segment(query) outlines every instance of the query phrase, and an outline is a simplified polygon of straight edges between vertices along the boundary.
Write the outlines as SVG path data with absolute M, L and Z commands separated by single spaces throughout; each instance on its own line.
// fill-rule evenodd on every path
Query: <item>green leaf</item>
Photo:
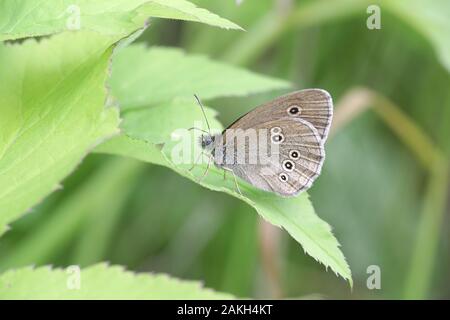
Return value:
M 200 108 L 195 101 L 188 102 L 176 101 L 144 109 L 132 110 L 125 112 L 123 122 L 121 126 L 123 130 L 128 136 L 156 144 L 163 144 L 171 140 L 176 129 L 187 129 L 195 126 L 197 121 L 197 127 L 202 125 L 205 130 L 207 125 L 204 122 L 203 115 Z M 206 116 L 210 121 L 211 128 L 220 132 L 223 126 L 215 119 L 216 113 L 213 109 L 205 109 Z M 162 121 L 157 120 L 162 118 Z
M 139 11 L 139 13 L 145 16 L 159 17 L 162 18 L 176 19 L 199 22 L 227 29 L 234 29 L 243 30 L 241 27 L 206 10 L 201 8 L 197 8 L 195 5 L 188 1 L 182 0 L 152 0 L 147 2 Z
M 193 127 L 207 128 L 201 111 L 192 97 L 194 92 L 207 99 L 227 95 L 242 95 L 252 92 L 266 91 L 272 89 L 287 87 L 287 82 L 262 77 L 227 65 L 214 63 L 202 57 L 186 56 L 178 50 L 162 48 L 147 49 L 140 45 L 132 45 L 119 52 L 113 71 L 111 82 L 113 93 L 118 99 L 124 112 L 122 127 L 124 134 L 111 140 L 97 149 L 98 152 L 122 155 L 165 166 L 196 182 L 205 174 L 207 164 L 198 165 L 190 172 L 191 165 L 197 158 L 199 150 L 194 151 L 185 164 L 176 164 L 171 160 L 178 144 L 177 138 L 187 133 L 187 129 Z M 306 194 L 296 198 L 284 199 L 270 193 L 259 191 L 243 181 L 238 182 L 244 196 L 237 192 L 234 180 L 229 173 L 227 180 L 223 180 L 223 171 L 213 166 L 200 184 L 209 189 L 228 193 L 244 201 L 254 207 L 260 215 L 273 224 L 284 228 L 301 244 L 306 252 L 351 282 L 351 273 L 343 255 L 339 249 L 339 244 L 331 232 L 330 226 L 317 216 Z M 220 132 L 223 127 L 214 117 L 216 113 L 209 108 L 205 108 L 207 117 L 213 130 Z M 137 69 L 129 69 L 129 60 L 136 63 Z M 194 134 L 191 143 L 200 137 Z
M 135 159 L 160 165 L 163 165 L 167 162 L 161 152 L 161 147 L 152 143 L 139 139 L 135 139 L 127 135 L 123 134 L 107 141 L 98 146 L 94 151 L 99 153 L 112 154 L 123 156 L 129 156 Z
M 251 92 L 266 91 L 271 89 L 287 87 L 287 82 L 266 78 L 222 64 L 211 62 L 205 58 L 186 56 L 177 50 L 161 48 L 147 49 L 143 46 L 133 45 L 122 50 L 115 61 L 111 83 L 112 90 L 124 110 L 122 127 L 124 134 L 99 147 L 98 152 L 122 155 L 165 166 L 196 182 L 205 174 L 207 164 L 198 165 L 189 171 L 199 152 L 195 150 L 186 164 L 175 164 L 172 160 L 172 153 L 176 154 L 177 138 L 185 134 L 187 129 L 193 127 L 207 128 L 201 111 L 191 95 L 196 92 L 206 99 L 227 95 L 243 95 Z M 227 179 L 223 180 L 223 171 L 213 166 L 200 184 L 209 189 L 228 193 L 246 202 L 255 208 L 261 216 L 273 224 L 284 228 L 302 245 L 306 252 L 351 282 L 351 272 L 328 225 L 317 216 L 306 194 L 296 198 L 284 199 L 270 193 L 259 191 L 243 181 L 239 181 L 239 185 L 245 196 L 240 195 L 236 190 L 234 179 L 229 174 Z M 209 108 L 205 108 L 207 117 L 213 130 L 220 132 L 223 127 L 214 117 L 216 113 Z M 130 61 L 138 62 L 137 69 L 130 69 L 126 64 Z M 192 142 L 200 137 L 195 133 Z M 204 73 L 199 75 L 196 70 Z
M 238 193 L 234 179 L 230 173 L 224 181 L 224 171 L 212 165 L 200 184 L 208 189 L 225 192 L 244 201 L 253 207 L 267 221 L 288 231 L 291 236 L 299 242 L 307 253 L 349 281 L 352 286 L 351 272 L 339 247 L 339 243 L 333 235 L 330 226 L 316 215 L 306 192 L 295 198 L 282 198 L 274 194 L 258 190 L 242 180 L 238 180 L 239 188 L 243 194 Z M 196 165 L 193 170 L 189 171 L 197 155 L 190 156 L 191 162 L 176 164 L 172 161 L 176 149 L 179 144 L 173 137 L 182 134 L 182 129 L 192 127 L 194 120 L 200 121 L 202 117 L 201 111 L 193 103 L 179 103 L 166 104 L 146 109 L 140 109 L 125 113 L 123 126 L 127 135 L 142 142 L 137 143 L 129 138 L 121 138 L 120 142 L 102 146 L 100 151 L 111 154 L 119 154 L 150 162 L 155 158 L 159 159 L 154 163 L 165 166 L 198 183 L 206 171 L 206 163 Z M 206 107 L 206 112 L 213 128 L 220 130 L 221 126 L 212 116 L 213 112 Z M 149 147 L 153 143 L 165 144 L 163 148 Z M 200 123 L 201 127 L 205 128 L 205 123 Z M 125 145 L 127 152 L 122 152 Z M 190 141 L 196 141 L 197 136 Z
M 450 34 L 450 22 L 449 18 L 450 8 L 450 2 L 446 0 L 436 0 L 431 2 L 424 0 L 398 0 L 396 1 L 383 1 L 382 5 L 396 15 L 412 26 L 420 33 L 426 37 L 434 48 L 437 54 L 439 59 L 445 68 L 450 72 L 450 39 L 448 35 Z
M 450 2 L 446 0 L 437 0 L 433 1 L 421 0 L 379 0 L 375 1 L 367 0 L 341 0 L 331 2 L 324 0 L 306 3 L 298 8 L 298 12 L 294 13 L 292 24 L 299 26 L 309 26 L 340 18 L 345 16 L 366 13 L 366 17 L 372 14 L 365 11 L 371 5 L 379 5 L 381 9 L 381 29 L 389 27 L 383 25 L 383 16 L 384 12 L 388 12 L 402 20 L 408 24 L 427 39 L 433 47 L 436 52 L 439 59 L 445 68 L 450 72 L 450 39 L 448 35 L 450 32 L 450 21 L 448 18 L 450 11 Z
M 102 167 L 85 179 L 81 186 L 67 195 L 64 201 L 53 208 L 51 213 L 42 224 L 31 232 L 21 241 L 15 244 L 11 251 L 2 251 L 0 262 L 0 270 L 4 270 L 29 265 L 42 265 L 53 259 L 65 244 L 73 240 L 84 226 L 83 235 L 77 247 L 76 257 L 71 260 L 82 266 L 101 261 L 106 244 L 108 235 L 105 231 L 122 209 L 124 203 L 133 189 L 130 188 L 145 168 L 144 164 L 135 160 L 116 157 L 103 162 Z
M 183 0 L 159 1 L 136 1 L 98 2 L 82 1 L 58 2 L 42 1 L 38 7 L 34 2 L 25 1 L 20 3 L 7 1 L 0 3 L 0 40 L 47 34 L 65 30 L 66 18 L 63 11 L 69 6 L 78 6 L 82 28 L 95 30 L 116 36 L 103 36 L 94 32 L 66 33 L 40 43 L 28 41 L 21 45 L 0 47 L 0 61 L 11 67 L 0 76 L 5 85 L 0 89 L 2 110 L 0 148 L 0 236 L 6 229 L 7 224 L 58 187 L 58 183 L 71 171 L 92 146 L 117 132 L 118 116 L 116 109 L 103 110 L 103 104 L 106 99 L 106 91 L 103 86 L 107 75 L 107 65 L 115 42 L 130 35 L 143 25 L 143 18 L 152 15 L 170 18 L 179 18 L 198 21 L 231 28 L 235 25 Z M 138 16 L 142 19 L 132 20 Z
M 223 55 L 224 60 L 241 65 L 247 64 L 276 43 L 282 34 L 294 28 L 306 28 L 323 25 L 339 19 L 357 16 L 361 22 L 361 28 L 365 27 L 365 21 L 373 12 L 367 13 L 367 8 L 371 5 L 379 5 L 381 9 L 381 26 L 382 30 L 390 27 L 384 24 L 384 14 L 389 13 L 404 21 L 427 39 L 432 46 L 443 66 L 450 72 L 450 41 L 448 35 L 450 31 L 450 21 L 448 17 L 450 10 L 450 2 L 446 0 L 436 0 L 432 1 L 424 0 L 337 0 L 333 1 L 325 0 L 302 1 L 286 16 L 269 11 L 258 23 L 253 23 L 252 27 L 235 42 Z
M 197 7 L 193 4 L 184 0 L 99 0 L 95 1 L 87 0 L 64 0 L 60 1 L 46 0 L 37 2 L 33 0 L 24 0 L 19 2 L 15 0 L 2 0 L 0 4 L 0 40 L 12 40 L 27 37 L 48 35 L 69 30 L 92 30 L 109 35 L 127 35 L 141 27 L 148 17 L 156 17 L 194 21 L 229 29 L 241 29 L 239 26 L 208 11 Z
M 271 90 L 289 88 L 291 83 L 281 80 L 267 77 L 225 64 L 212 61 L 206 57 L 197 55 L 186 55 L 182 50 L 170 48 L 157 47 L 147 48 L 142 44 L 134 44 L 118 52 L 115 58 L 110 83 L 114 96 L 119 100 L 122 110 L 137 107 L 146 107 L 150 105 L 170 101 L 175 98 L 193 100 L 193 94 L 197 94 L 203 99 L 209 99 L 227 96 L 239 96 Z M 133 67 L 130 67 L 130 61 L 133 61 Z
M 231 295 L 204 288 L 199 282 L 178 280 L 163 274 L 132 273 L 119 266 L 109 266 L 105 264 L 98 264 L 81 270 L 79 280 L 76 279 L 77 273 L 73 268 L 61 269 L 53 269 L 49 267 L 31 268 L 29 267 L 8 271 L 0 275 L 0 299 L 184 299 L 234 299 Z M 79 282 L 79 289 L 76 286 Z
M 117 109 L 104 107 L 107 93 L 104 84 L 106 80 L 109 61 L 112 51 L 112 45 L 119 39 L 106 37 L 90 32 L 62 34 L 39 42 L 29 40 L 20 45 L 10 45 L 0 44 L 0 60 L 5 67 L 0 76 L 0 114 L 0 126 L 1 130 L 0 143 L 0 236 L 7 228 L 7 224 L 19 216 L 51 192 L 58 188 L 58 183 L 73 170 L 90 149 L 106 138 L 116 134 L 119 121 Z

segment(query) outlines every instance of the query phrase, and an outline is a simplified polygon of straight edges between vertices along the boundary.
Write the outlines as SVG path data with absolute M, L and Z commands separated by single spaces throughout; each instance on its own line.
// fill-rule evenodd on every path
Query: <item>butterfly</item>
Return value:
M 232 173 L 235 179 L 236 185 L 240 193 L 236 180 L 237 176 L 259 189 L 271 192 L 287 197 L 294 196 L 308 189 L 320 174 L 325 157 L 324 144 L 327 138 L 331 124 L 333 112 L 333 105 L 331 96 L 327 91 L 320 89 L 305 89 L 288 94 L 255 108 L 238 119 L 221 133 L 212 135 L 207 121 L 209 131 L 200 138 L 201 147 L 211 156 L 216 166 Z M 270 156 L 265 162 L 261 160 L 261 149 L 271 149 Z M 196 95 L 198 103 L 202 106 L 200 101 Z

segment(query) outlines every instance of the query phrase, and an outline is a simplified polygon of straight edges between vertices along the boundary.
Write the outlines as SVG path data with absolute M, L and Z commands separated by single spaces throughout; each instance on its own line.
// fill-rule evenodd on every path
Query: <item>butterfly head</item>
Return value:
M 200 138 L 200 142 L 202 149 L 208 150 L 213 149 L 214 142 L 215 140 L 215 136 L 207 134 L 202 134 Z

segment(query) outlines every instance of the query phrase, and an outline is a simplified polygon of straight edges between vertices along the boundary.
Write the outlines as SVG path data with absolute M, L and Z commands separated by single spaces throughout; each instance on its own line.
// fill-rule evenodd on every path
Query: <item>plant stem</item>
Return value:
M 394 103 L 382 95 L 365 88 L 357 88 L 349 91 L 338 104 L 332 133 L 341 128 L 364 111 L 369 106 L 373 106 L 375 111 L 382 120 L 410 150 L 420 163 L 429 172 L 429 179 L 423 202 L 423 206 L 409 270 L 407 275 L 403 298 L 410 299 L 424 299 L 428 297 L 428 292 L 431 285 L 433 271 L 437 257 L 437 252 L 443 218 L 446 210 L 446 200 L 449 183 L 449 168 L 448 161 L 445 156 L 435 145 L 430 137 Z
M 378 94 L 373 93 L 373 103 L 375 106 L 374 110 L 384 122 L 413 153 L 418 160 L 428 171 L 433 172 L 437 163 L 439 163 L 444 157 L 442 153 L 435 145 L 429 136 L 411 119 L 396 105 L 386 98 Z
M 283 295 L 280 277 L 279 259 L 278 251 L 279 253 L 281 229 L 270 224 L 261 218 L 259 220 L 259 242 L 263 269 L 270 288 L 270 295 L 272 299 L 281 299 Z
M 437 259 L 438 243 L 440 238 L 443 218 L 446 210 L 446 199 L 449 182 L 449 173 L 447 165 L 445 161 L 435 163 L 435 167 L 430 176 L 424 199 L 422 213 L 418 228 L 416 241 L 410 265 L 410 269 L 407 276 L 404 292 L 404 299 L 424 299 L 429 298 L 428 292 L 433 278 L 434 264 Z
M 367 0 L 353 0 L 341 1 L 317 0 L 306 3 L 290 10 L 274 10 L 277 12 L 271 12 L 264 16 L 237 41 L 235 46 L 223 55 L 223 60 L 234 64 L 245 66 L 256 60 L 256 58 L 265 53 L 268 48 L 272 46 L 279 37 L 284 33 L 296 27 L 301 29 L 355 14 L 360 12 L 365 13 L 365 9 L 371 2 Z

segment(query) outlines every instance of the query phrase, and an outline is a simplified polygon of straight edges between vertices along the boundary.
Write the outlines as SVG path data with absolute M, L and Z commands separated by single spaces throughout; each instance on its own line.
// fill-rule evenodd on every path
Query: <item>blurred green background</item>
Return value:
M 450 298 L 450 259 L 448 222 L 450 130 L 450 77 L 427 37 L 397 16 L 381 8 L 381 30 L 370 30 L 366 27 L 367 1 L 340 1 L 344 6 L 331 5 L 315 8 L 312 1 L 244 0 L 240 6 L 232 0 L 215 1 L 191 1 L 243 26 L 247 32 L 228 31 L 192 23 L 153 19 L 150 27 L 138 40 L 153 45 L 181 47 L 189 53 L 198 53 L 261 73 L 291 81 L 296 89 L 317 87 L 329 90 L 335 102 L 337 124 L 326 146 L 327 157 L 322 174 L 310 191 L 316 212 L 331 225 L 352 270 L 355 284 L 352 292 L 348 284 L 308 256 L 288 234 L 263 223 L 253 209 L 232 197 L 204 189 L 164 168 L 106 155 L 90 155 L 63 184 L 64 188 L 49 197 L 28 215 L 13 224 L 13 229 L 0 240 L 0 269 L 31 264 L 80 265 L 85 266 L 100 261 L 121 264 L 132 270 L 163 272 L 185 279 L 200 279 L 209 287 L 243 297 L 268 298 L 336 298 L 340 299 L 417 298 Z M 250 109 L 285 92 L 271 92 L 244 98 L 231 98 L 208 101 L 208 105 L 219 111 L 219 118 L 225 126 Z M 370 264 L 381 268 L 381 290 L 369 290 L 366 285 Z M 440 8 L 443 2 L 431 1 L 427 5 L 450 16 L 448 6 Z M 363 96 L 377 97 L 358 103 L 351 99 Z

